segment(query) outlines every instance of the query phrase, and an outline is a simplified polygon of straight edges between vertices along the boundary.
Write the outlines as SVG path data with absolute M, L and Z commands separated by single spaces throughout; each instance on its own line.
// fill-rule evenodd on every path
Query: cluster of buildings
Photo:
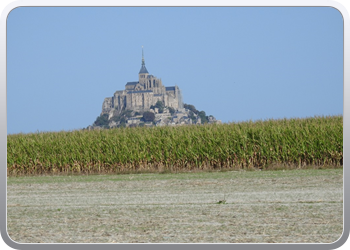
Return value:
M 167 87 L 163 86 L 161 79 L 160 79 L 150 74 L 149 73 L 145 65 L 144 55 L 142 50 L 142 64 L 139 72 L 138 81 L 127 82 L 124 90 L 116 91 L 112 97 L 105 98 L 102 107 L 102 114 L 108 113 L 110 117 L 119 113 L 124 110 L 144 111 L 148 111 L 152 105 L 154 105 L 160 100 L 166 107 L 170 107 L 175 109 L 179 109 L 183 108 L 183 104 L 181 91 L 178 86 L 171 86 Z

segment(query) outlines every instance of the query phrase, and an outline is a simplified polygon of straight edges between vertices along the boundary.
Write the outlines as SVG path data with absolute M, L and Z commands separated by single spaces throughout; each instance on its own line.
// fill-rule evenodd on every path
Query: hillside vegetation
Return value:
M 8 176 L 23 175 L 73 173 L 116 173 L 141 172 L 168 172 L 202 170 L 217 170 L 303 168 L 313 167 L 317 168 L 336 167 L 341 167 L 343 163 L 343 116 L 338 116 L 298 119 L 289 119 L 221 124 L 193 125 L 173 127 L 153 127 L 119 128 L 107 130 L 85 130 L 66 132 L 55 132 L 7 135 L 7 170 Z
M 207 116 L 205 111 L 200 111 L 196 109 L 194 105 L 184 103 L 184 107 L 177 109 L 165 106 L 162 101 L 158 101 L 155 105 L 151 105 L 149 109 L 144 111 L 136 111 L 129 109 L 115 110 L 111 113 L 102 113 L 96 119 L 92 126 L 89 126 L 85 129 L 105 129 L 127 127 L 142 127 L 146 125 L 147 127 L 160 126 L 172 126 L 196 124 L 208 124 L 206 123 L 215 124 L 213 123 L 220 124 L 221 120 L 217 121 L 215 117 L 212 115 Z

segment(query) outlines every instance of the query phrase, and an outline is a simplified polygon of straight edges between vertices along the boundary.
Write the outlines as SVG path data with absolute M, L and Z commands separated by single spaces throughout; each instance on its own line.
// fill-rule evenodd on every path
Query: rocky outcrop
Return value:
M 148 126 L 146 127 L 159 126 L 176 126 L 185 125 L 202 124 L 202 120 L 200 116 L 194 113 L 190 110 L 185 108 L 177 109 L 172 115 L 169 108 L 165 107 L 160 114 L 158 108 L 148 109 L 155 114 L 155 119 L 151 122 L 147 122 L 143 120 L 142 113 L 133 111 L 130 110 L 128 116 L 120 118 L 119 120 L 112 117 L 107 117 L 108 121 L 104 126 L 94 124 L 94 125 L 88 127 L 88 129 L 92 129 L 111 128 L 123 126 L 127 127 Z M 211 115 L 206 117 L 208 124 L 221 124 L 221 121 L 216 119 L 214 116 Z

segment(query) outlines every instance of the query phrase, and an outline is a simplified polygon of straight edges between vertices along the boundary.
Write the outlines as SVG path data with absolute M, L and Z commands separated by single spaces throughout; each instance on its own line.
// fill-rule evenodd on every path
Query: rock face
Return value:
M 155 118 L 154 121 L 150 121 L 148 122 L 143 120 L 143 116 L 139 112 L 131 111 L 131 109 L 127 117 L 123 118 L 117 121 L 114 119 L 116 116 L 108 120 L 107 124 L 109 128 L 118 127 L 122 125 L 126 127 L 130 127 L 145 126 L 149 127 L 156 126 L 177 126 L 181 125 L 202 124 L 202 120 L 200 116 L 192 112 L 191 110 L 184 108 L 177 109 L 174 113 L 170 113 L 170 109 L 165 107 L 162 114 L 158 112 L 158 108 L 149 109 L 147 110 L 155 114 Z M 211 116 L 207 116 L 207 123 L 212 124 L 221 124 L 221 120 L 216 120 L 215 117 L 210 115 Z M 95 123 L 93 126 L 89 126 L 88 129 L 99 129 L 104 126 L 97 126 Z

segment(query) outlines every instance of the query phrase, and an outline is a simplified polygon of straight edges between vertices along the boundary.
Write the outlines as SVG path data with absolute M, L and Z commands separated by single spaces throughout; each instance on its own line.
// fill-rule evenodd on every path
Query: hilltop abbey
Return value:
M 163 86 L 161 79 L 149 74 L 148 70 L 146 69 L 144 57 L 142 48 L 142 62 L 138 81 L 127 82 L 124 90 L 116 91 L 112 97 L 105 98 L 102 107 L 102 114 L 109 114 L 111 117 L 116 110 L 118 114 L 123 110 L 148 111 L 152 105 L 155 105 L 159 101 L 163 102 L 164 106 L 173 108 L 176 110 L 183 108 L 182 95 L 178 86 L 173 86 L 167 87 Z
M 142 48 L 142 57 L 141 68 L 138 75 L 138 81 L 127 82 L 124 90 L 116 91 L 113 96 L 104 99 L 100 116 L 96 118 L 95 122 L 86 129 L 102 129 L 120 127 L 131 127 L 144 126 L 148 127 L 157 126 L 172 126 L 211 123 L 222 123 L 212 115 L 206 116 L 204 111 L 196 110 L 194 106 L 183 103 L 181 91 L 177 85 L 167 87 L 163 86 L 161 79 L 149 74 L 148 70 L 146 69 L 143 51 Z

